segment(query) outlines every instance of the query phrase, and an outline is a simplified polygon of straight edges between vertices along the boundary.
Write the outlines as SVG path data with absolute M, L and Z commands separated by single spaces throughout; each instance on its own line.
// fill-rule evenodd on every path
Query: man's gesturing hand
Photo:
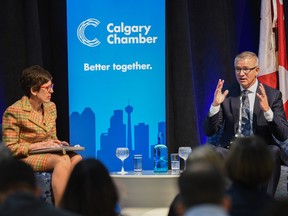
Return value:
M 266 92 L 262 83 L 260 83 L 259 86 L 260 93 L 256 93 L 257 96 L 260 102 L 260 107 L 263 112 L 267 112 L 270 108 L 268 102 L 268 100 Z
M 212 104 L 213 106 L 217 106 L 221 104 L 222 103 L 229 92 L 230 91 L 226 90 L 222 93 L 222 89 L 224 84 L 224 80 L 219 79 L 216 89 L 214 93 L 214 99 Z

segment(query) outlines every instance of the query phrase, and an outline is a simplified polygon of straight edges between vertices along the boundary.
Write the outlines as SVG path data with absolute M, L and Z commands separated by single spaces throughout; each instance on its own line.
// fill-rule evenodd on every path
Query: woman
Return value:
M 93 159 L 87 159 L 82 161 L 77 164 L 72 172 L 63 196 L 60 207 L 66 210 L 85 216 L 94 216 L 98 215 L 105 216 L 116 216 L 118 215 L 117 211 L 118 195 L 116 187 L 106 168 L 99 160 Z
M 55 153 L 36 154 L 30 155 L 29 152 L 33 150 L 52 147 L 57 147 L 61 145 L 68 145 L 68 143 L 57 139 L 56 132 L 56 118 L 57 116 L 56 107 L 54 103 L 50 101 L 53 90 L 52 76 L 49 72 L 37 65 L 23 70 L 22 76 L 20 82 L 25 94 L 22 98 L 6 109 L 3 115 L 2 123 L 3 131 L 3 142 L 11 151 L 14 157 L 24 160 L 27 163 L 32 166 L 35 171 L 49 171 L 53 170 L 52 179 L 52 188 L 56 206 L 58 206 L 72 168 L 82 159 L 81 156 L 73 152 L 64 155 Z
M 232 203 L 229 214 L 232 216 L 250 216 L 264 215 L 265 211 L 275 204 L 275 200 L 266 191 L 265 185 L 266 185 L 272 174 L 273 170 L 273 158 L 264 140 L 258 137 L 243 137 L 237 138 L 233 141 L 226 160 L 225 165 L 226 171 L 228 176 L 232 182 L 231 186 L 228 188 L 227 193 L 231 198 L 231 203 Z

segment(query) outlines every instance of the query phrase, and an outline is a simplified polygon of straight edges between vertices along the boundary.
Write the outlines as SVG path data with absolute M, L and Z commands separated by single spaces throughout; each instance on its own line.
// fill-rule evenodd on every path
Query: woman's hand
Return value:
M 47 141 L 46 141 L 30 144 L 29 149 L 30 150 L 40 149 L 47 148 L 60 147 L 62 143 L 61 141 L 57 140 L 49 140 Z
M 65 141 L 61 141 L 61 146 L 69 146 L 69 143 Z

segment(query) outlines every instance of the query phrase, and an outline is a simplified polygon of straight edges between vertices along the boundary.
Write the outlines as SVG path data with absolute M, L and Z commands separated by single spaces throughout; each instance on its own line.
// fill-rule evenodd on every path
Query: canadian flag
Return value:
M 260 72 L 258 76 L 259 81 L 274 88 L 278 88 L 282 92 L 282 96 L 284 108 L 286 113 L 286 117 L 288 120 L 288 57 L 286 47 L 286 35 L 284 22 L 285 16 L 284 18 L 283 0 L 262 0 L 261 5 L 260 35 L 259 48 L 259 62 Z

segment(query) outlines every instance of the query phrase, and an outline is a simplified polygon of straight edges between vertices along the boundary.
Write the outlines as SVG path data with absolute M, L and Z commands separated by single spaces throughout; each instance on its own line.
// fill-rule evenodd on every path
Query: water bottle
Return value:
M 159 133 L 158 136 L 158 145 L 157 143 L 154 147 L 154 171 L 155 173 L 159 173 L 168 172 L 168 149 L 166 145 L 164 143 L 163 145 L 162 136 L 163 136 L 162 133 Z

